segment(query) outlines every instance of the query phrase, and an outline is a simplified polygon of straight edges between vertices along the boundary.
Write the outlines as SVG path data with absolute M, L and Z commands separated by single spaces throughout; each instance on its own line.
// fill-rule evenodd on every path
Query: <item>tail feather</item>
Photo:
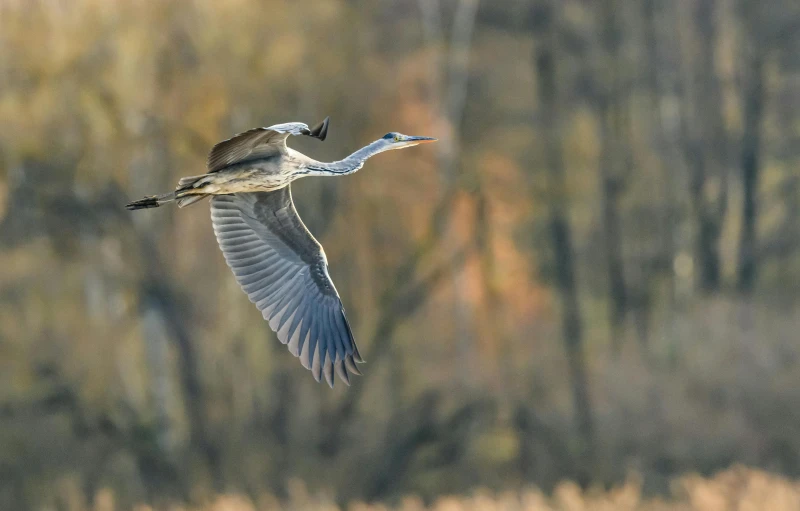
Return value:
M 210 177 L 205 173 L 204 175 L 183 177 L 179 180 L 179 184 L 176 191 L 167 194 L 155 196 L 147 196 L 139 200 L 130 203 L 125 206 L 129 210 L 134 210 L 152 208 L 158 207 L 166 203 L 176 201 L 178 206 L 182 208 L 201 200 L 209 195 L 203 194 L 200 189 L 208 182 L 202 178 Z
M 163 204 L 174 201 L 176 197 L 175 191 L 167 194 L 155 196 L 147 196 L 141 199 L 132 202 L 126 205 L 126 209 L 133 211 L 135 210 L 159 207 Z

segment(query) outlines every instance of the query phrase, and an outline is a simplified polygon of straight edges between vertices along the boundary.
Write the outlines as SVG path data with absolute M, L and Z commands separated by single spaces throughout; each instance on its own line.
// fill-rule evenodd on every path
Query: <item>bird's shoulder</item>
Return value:
M 224 168 L 239 162 L 262 159 L 268 156 L 283 154 L 287 153 L 286 140 L 291 135 L 305 135 L 322 140 L 326 138 L 329 119 L 327 118 L 312 129 L 304 123 L 295 122 L 279 124 L 267 127 L 251 129 L 233 136 L 214 145 L 207 158 L 207 167 L 210 172 L 216 172 Z

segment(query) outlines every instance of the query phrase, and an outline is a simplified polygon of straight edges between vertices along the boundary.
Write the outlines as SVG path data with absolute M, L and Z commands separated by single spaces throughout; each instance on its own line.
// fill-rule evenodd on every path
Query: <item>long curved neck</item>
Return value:
M 306 165 L 308 169 L 317 175 L 344 175 L 351 174 L 359 170 L 364 164 L 366 160 L 375 155 L 386 150 L 386 145 L 380 139 L 356 151 L 349 156 L 341 160 L 333 162 L 316 162 Z

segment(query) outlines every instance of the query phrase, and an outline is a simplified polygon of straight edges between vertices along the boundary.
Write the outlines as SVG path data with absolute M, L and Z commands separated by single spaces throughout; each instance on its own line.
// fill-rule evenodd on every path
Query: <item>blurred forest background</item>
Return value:
M 712 475 L 737 463 L 793 478 L 800 476 L 800 7 L 796 0 L 339 0 L 289 1 L 0 0 L 0 509 L 108 509 L 108 498 L 123 510 L 137 503 L 205 502 L 230 491 L 251 499 L 288 499 L 300 484 L 341 504 L 355 500 L 392 502 L 411 493 L 429 502 L 445 494 L 539 488 L 549 493 L 562 479 L 606 488 L 637 476 L 643 495 L 665 494 L 682 473 Z M 327 141 L 291 140 L 292 146 L 321 160 L 336 160 L 389 131 L 439 137 L 439 144 L 378 156 L 351 178 L 300 180 L 294 187 L 298 211 L 324 247 L 366 363 L 352 387 L 318 385 L 278 341 L 233 279 L 215 242 L 206 205 L 128 213 L 127 200 L 172 189 L 180 176 L 201 173 L 210 145 L 245 129 L 290 121 L 316 122 L 330 114 L 333 121 Z

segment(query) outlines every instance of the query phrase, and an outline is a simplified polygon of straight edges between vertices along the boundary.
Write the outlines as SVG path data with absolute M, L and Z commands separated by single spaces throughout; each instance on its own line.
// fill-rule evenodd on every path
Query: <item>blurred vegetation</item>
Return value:
M 633 472 L 640 478 L 619 490 L 633 500 L 614 509 L 671 509 L 643 503 L 641 495 L 668 494 L 671 480 L 689 471 L 708 476 L 737 462 L 793 477 L 800 475 L 800 226 L 800 4 L 790 0 L 601 0 L 359 0 L 271 1 L 0 0 L 0 509 L 127 509 L 138 503 L 190 502 L 210 509 L 293 508 L 293 479 L 329 496 L 326 504 L 397 499 L 410 493 L 442 508 L 601 509 L 600 504 L 559 504 L 563 491 L 580 501 L 596 497 L 557 483 L 568 478 L 583 487 L 621 484 Z M 229 273 L 215 242 L 204 205 L 129 214 L 122 207 L 129 199 L 170 190 L 180 176 L 200 173 L 211 144 L 251 127 L 290 121 L 314 122 L 332 116 L 328 140 L 291 140 L 292 146 L 322 160 L 338 159 L 389 131 L 440 137 L 437 146 L 380 155 L 352 178 L 303 180 L 294 185 L 298 211 L 324 248 L 367 364 L 351 388 L 321 388 L 279 343 Z M 686 479 L 722 502 L 740 485 L 771 485 L 791 503 L 798 500 L 796 484 L 758 472 L 735 471 L 710 480 Z M 514 492 L 531 484 L 549 493 L 523 497 L 434 500 L 480 487 Z M 679 497 L 675 509 L 728 509 Z M 225 493 L 242 494 L 241 501 L 213 500 Z
M 695 474 L 684 476 L 672 482 L 669 496 L 649 497 L 643 495 L 641 481 L 635 477 L 630 477 L 622 484 L 605 491 L 598 488 L 583 490 L 572 482 L 561 482 L 548 496 L 535 487 L 516 492 L 493 493 L 482 488 L 463 496 L 445 495 L 427 503 L 417 496 L 406 496 L 395 505 L 371 504 L 356 501 L 343 508 L 328 495 L 321 493 L 311 494 L 300 481 L 290 481 L 288 498 L 280 499 L 270 494 L 262 494 L 252 498 L 238 494 L 219 495 L 203 507 L 187 507 L 173 503 L 162 508 L 172 511 L 221 511 L 294 510 L 315 509 L 323 511 L 346 509 L 353 511 L 500 511 L 730 511 L 744 509 L 767 509 L 777 511 L 795 510 L 800 504 L 800 483 L 766 472 L 736 466 L 711 478 L 704 478 Z M 75 487 L 74 480 L 60 482 L 59 489 L 60 504 L 71 511 L 113 511 L 118 509 L 112 490 L 100 489 L 89 502 L 80 489 Z M 162 510 L 161 506 L 140 505 L 132 508 L 136 511 Z

